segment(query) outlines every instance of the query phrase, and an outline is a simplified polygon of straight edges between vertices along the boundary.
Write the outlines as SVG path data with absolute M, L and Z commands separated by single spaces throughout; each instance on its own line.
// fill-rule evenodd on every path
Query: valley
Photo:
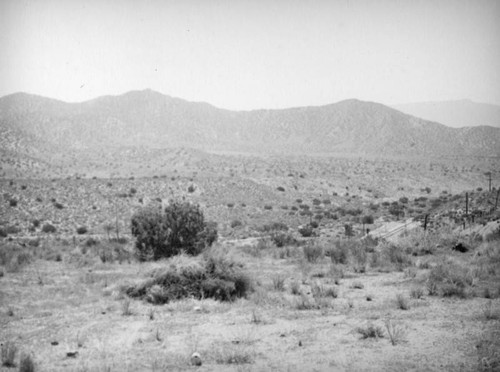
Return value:
M 32 363 L 38 371 L 313 371 L 496 371 L 500 366 L 500 281 L 499 130 L 492 127 L 452 129 L 409 116 L 378 104 L 350 100 L 324 107 L 233 112 L 144 91 L 75 104 L 18 95 L 0 99 L 1 160 L 0 179 L 0 312 L 1 372 Z M 168 208 L 178 202 L 186 209 L 199 205 L 205 223 L 217 228 L 216 242 L 194 257 L 183 253 L 150 261 L 140 255 L 139 234 L 131 222 L 145 210 L 153 216 L 166 216 Z M 161 226 L 154 224 L 146 240 L 161 246 Z

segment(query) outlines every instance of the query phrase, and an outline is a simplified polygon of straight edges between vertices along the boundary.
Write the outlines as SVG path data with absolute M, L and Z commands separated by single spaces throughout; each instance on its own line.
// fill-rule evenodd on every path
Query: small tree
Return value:
M 217 232 L 215 223 L 206 223 L 202 212 L 199 206 L 184 202 L 175 201 L 165 208 L 164 212 L 157 208 L 145 208 L 139 211 L 132 216 L 132 233 L 136 238 L 136 249 L 140 260 L 158 259 L 164 257 L 169 257 L 178 254 L 182 251 L 188 254 L 195 255 L 199 254 L 204 248 L 213 244 L 217 239 Z
M 365 225 L 368 224 L 372 224 L 374 223 L 374 219 L 372 215 L 365 215 L 364 217 L 363 215 L 362 221 L 363 227 L 363 231 L 365 231 Z

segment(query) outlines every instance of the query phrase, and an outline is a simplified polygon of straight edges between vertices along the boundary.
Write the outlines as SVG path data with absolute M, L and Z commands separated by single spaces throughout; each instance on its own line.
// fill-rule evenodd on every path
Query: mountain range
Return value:
M 425 102 L 394 105 L 390 107 L 401 111 L 413 116 L 417 116 L 426 120 L 435 121 L 454 128 L 486 125 L 500 128 L 500 106 L 496 105 L 474 102 L 470 100 L 457 100 L 453 101 Z
M 24 93 L 17 93 L 0 98 L 0 144 L 4 152 L 48 159 L 53 152 L 61 153 L 70 149 L 86 150 L 99 149 L 108 151 L 129 146 L 149 148 L 188 147 L 210 151 L 224 151 L 258 153 L 284 153 L 289 154 L 316 153 L 411 157 L 434 156 L 498 156 L 500 152 L 500 129 L 489 126 L 454 128 L 412 116 L 382 104 L 351 99 L 324 106 L 269 110 L 233 111 L 218 108 L 206 103 L 192 102 L 172 97 L 150 90 L 128 92 L 118 96 L 106 96 L 80 103 L 68 103 L 53 99 Z

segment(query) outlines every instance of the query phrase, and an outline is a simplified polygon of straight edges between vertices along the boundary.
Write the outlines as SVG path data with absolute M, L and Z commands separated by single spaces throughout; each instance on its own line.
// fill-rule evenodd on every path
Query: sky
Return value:
M 203 101 L 222 108 L 240 110 L 329 104 L 351 98 L 390 104 L 466 99 L 500 105 L 500 1 L 466 0 L 379 0 L 375 1 L 319 0 L 181 0 L 0 0 L 0 96 L 22 91 L 71 102 L 79 102 L 105 95 L 119 95 L 131 90 L 151 89 L 191 101 Z

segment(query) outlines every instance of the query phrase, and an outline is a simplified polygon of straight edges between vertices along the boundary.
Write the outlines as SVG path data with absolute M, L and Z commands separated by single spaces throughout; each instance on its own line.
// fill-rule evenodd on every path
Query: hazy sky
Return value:
M 228 109 L 276 108 L 333 103 L 350 97 L 389 104 L 409 102 L 466 99 L 500 105 L 500 1 L 426 1 L 410 0 L 381 1 L 203 0 L 172 1 L 158 0 L 94 0 L 0 0 L 0 96 L 22 91 L 70 101 L 82 101 L 102 95 L 121 94 L 130 90 L 150 88 L 166 94 L 194 101 L 203 101 Z

